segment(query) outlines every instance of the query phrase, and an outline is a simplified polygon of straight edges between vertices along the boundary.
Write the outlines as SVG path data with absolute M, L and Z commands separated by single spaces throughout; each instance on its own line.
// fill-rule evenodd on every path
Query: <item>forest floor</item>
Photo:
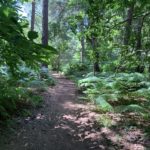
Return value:
M 112 129 L 105 127 L 99 125 L 96 120 L 99 114 L 93 111 L 93 105 L 89 104 L 78 99 L 78 94 L 76 86 L 73 82 L 58 74 L 53 74 L 57 81 L 56 86 L 48 88 L 48 91 L 43 94 L 44 98 L 44 103 L 42 107 L 37 109 L 33 111 L 33 115 L 24 119 L 20 119 L 17 126 L 15 126 L 14 133 L 7 135 L 8 137 L 7 139 L 5 135 L 0 135 L 0 150 L 144 150 L 147 145 L 150 144 L 141 130 L 133 127 L 128 129 L 121 126 L 117 126 L 117 128 Z M 117 121 L 122 116 L 118 116 L 116 119 Z

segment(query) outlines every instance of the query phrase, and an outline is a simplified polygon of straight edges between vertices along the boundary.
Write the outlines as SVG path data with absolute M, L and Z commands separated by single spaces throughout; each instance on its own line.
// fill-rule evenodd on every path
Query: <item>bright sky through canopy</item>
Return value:
M 21 8 L 19 12 L 19 14 L 20 14 L 25 17 L 28 17 L 28 15 L 30 7 L 29 8 L 28 3 L 25 4 L 20 6 Z

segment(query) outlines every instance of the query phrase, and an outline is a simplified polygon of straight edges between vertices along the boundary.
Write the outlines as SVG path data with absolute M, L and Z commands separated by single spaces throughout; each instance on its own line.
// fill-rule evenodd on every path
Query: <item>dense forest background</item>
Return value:
M 99 118 L 99 123 L 108 127 L 112 126 L 112 118 L 109 113 L 118 114 L 122 114 L 124 117 L 123 124 L 128 121 L 128 125 L 133 125 L 143 129 L 147 136 L 149 135 L 150 99 L 150 8 L 149 0 L 58 0 L 0 0 L 0 126 L 10 126 L 12 118 L 19 116 L 26 116 L 31 115 L 30 109 L 40 107 L 43 103 L 42 92 L 46 91 L 49 86 L 57 85 L 57 81 L 50 73 L 55 71 L 65 76 L 76 83 L 78 91 L 81 95 L 80 100 L 89 102 L 96 106 L 95 111 L 103 115 Z
M 104 109 L 121 109 L 124 111 L 139 111 L 143 110 L 149 113 L 149 100 L 147 99 L 149 96 L 149 73 L 150 69 L 149 62 L 149 34 L 150 30 L 148 25 L 149 23 L 150 11 L 149 13 L 150 6 L 148 0 L 142 1 L 135 0 L 123 1 L 97 1 L 85 0 L 71 1 L 73 0 L 65 1 L 53 1 L 53 0 L 46 3 L 49 8 L 47 12 L 48 17 L 47 22 L 48 24 L 47 29 L 48 33 L 47 35 L 49 45 L 51 45 L 58 51 L 52 57 L 49 62 L 48 65 L 51 70 L 61 72 L 75 81 L 78 85 L 80 90 L 85 93 L 85 95 L 95 103 L 99 105 L 104 105 Z M 31 22 L 35 27 L 35 29 L 41 36 L 35 41 L 40 42 L 43 35 L 43 18 L 42 18 L 44 11 L 44 1 L 40 1 L 34 2 L 33 0 L 31 8 L 31 4 L 24 5 L 25 12 Z M 144 97 L 145 103 L 141 102 Z
M 148 59 L 149 61 L 148 43 L 149 31 L 148 27 L 149 15 L 149 5 L 148 1 L 114 1 L 110 2 L 106 1 L 98 2 L 100 1 L 49 1 L 49 8 L 48 12 L 49 22 L 48 29 L 49 27 L 49 43 L 55 47 L 56 47 L 59 52 L 60 58 L 56 59 L 61 61 L 62 66 L 57 63 L 53 69 L 58 65 L 58 68 L 62 69 L 67 64 L 66 62 L 74 63 L 78 62 L 82 64 L 84 62 L 85 65 L 94 65 L 94 72 L 101 71 L 117 71 L 115 70 L 126 72 L 138 72 L 142 73 L 149 70 Z M 36 15 L 35 22 L 36 30 L 40 31 L 42 36 L 42 11 L 41 13 L 42 2 L 38 1 L 36 5 Z M 28 12 L 29 19 L 31 14 L 31 11 Z

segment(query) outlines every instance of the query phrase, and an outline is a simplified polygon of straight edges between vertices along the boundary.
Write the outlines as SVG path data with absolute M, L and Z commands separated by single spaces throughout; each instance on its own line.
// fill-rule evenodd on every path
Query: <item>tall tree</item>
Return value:
M 89 19 L 89 26 L 90 32 L 91 38 L 90 36 L 90 41 L 93 51 L 93 56 L 94 60 L 92 61 L 94 61 L 93 68 L 94 73 L 96 72 L 100 72 L 100 68 L 99 64 L 100 54 L 98 48 L 99 46 L 100 48 L 100 42 L 98 40 L 98 36 L 101 36 L 100 34 L 98 35 L 98 31 L 99 33 L 97 26 L 101 26 L 101 20 L 102 22 L 101 18 L 103 17 L 103 5 L 102 5 L 98 2 L 96 2 L 88 0 L 89 6 L 89 7 L 87 11 L 87 12 Z
M 49 0 L 43 0 L 43 8 L 42 12 L 43 16 L 42 21 L 42 42 L 43 46 L 48 46 L 48 4 Z M 44 63 L 43 66 L 47 67 L 46 63 L 45 65 Z
M 81 42 L 81 48 L 80 57 L 81 63 L 84 63 L 85 55 L 85 38 L 83 33 L 84 31 L 84 19 L 83 19 L 80 26 L 81 33 L 82 35 L 80 40 Z
M 35 0 L 33 0 L 32 3 L 32 8 L 31 21 L 31 31 L 34 31 L 35 21 Z
M 42 12 L 43 16 L 42 21 L 42 44 L 45 46 L 49 45 L 48 44 L 48 0 L 43 0 L 43 8 Z
M 131 3 L 131 4 L 128 9 L 127 12 L 127 16 L 126 20 L 127 20 L 125 27 L 124 43 L 124 45 L 128 46 L 131 34 L 131 28 L 133 17 L 134 7 L 134 3 Z

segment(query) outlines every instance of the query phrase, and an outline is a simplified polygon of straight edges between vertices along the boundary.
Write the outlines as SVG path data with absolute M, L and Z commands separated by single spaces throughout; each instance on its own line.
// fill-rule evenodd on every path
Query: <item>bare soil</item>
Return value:
M 141 130 L 132 128 L 125 130 L 125 128 L 117 128 L 113 130 L 105 127 L 101 127 L 96 120 L 99 115 L 95 112 L 92 111 L 94 106 L 91 105 L 78 100 L 77 88 L 73 82 L 58 74 L 52 74 L 57 80 L 57 85 L 52 88 L 49 88 L 48 91 L 43 94 L 44 98 L 44 103 L 42 107 L 35 111 L 33 111 L 32 117 L 22 119 L 12 135 L 9 135 L 8 139 L 3 140 L 1 134 L 0 137 L 2 142 L 0 142 L 0 150 L 144 150 L 148 147 L 149 141 L 145 137 Z M 118 121 L 121 116 L 117 116 L 116 120 Z

